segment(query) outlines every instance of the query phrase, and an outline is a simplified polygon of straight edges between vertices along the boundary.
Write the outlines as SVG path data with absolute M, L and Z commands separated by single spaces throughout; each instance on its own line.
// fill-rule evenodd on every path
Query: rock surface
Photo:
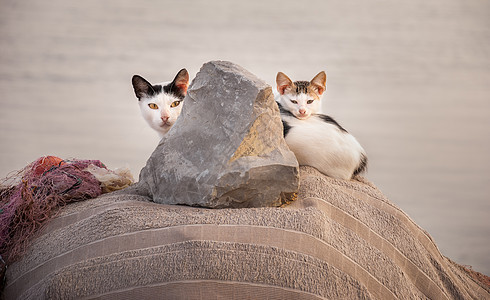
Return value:
M 243 68 L 230 62 L 214 61 L 204 64 L 189 88 L 180 117 L 168 134 L 162 139 L 140 174 L 140 185 L 145 186 L 154 202 L 166 204 L 181 204 L 213 208 L 234 207 L 260 207 L 281 205 L 281 194 L 295 192 L 298 188 L 298 164 L 294 155 L 288 148 L 283 138 L 281 121 L 277 106 L 273 98 L 271 87 Z

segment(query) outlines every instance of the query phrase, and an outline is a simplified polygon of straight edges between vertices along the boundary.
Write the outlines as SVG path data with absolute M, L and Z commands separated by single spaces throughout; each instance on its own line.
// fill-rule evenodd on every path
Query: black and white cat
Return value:
M 165 82 L 153 85 L 139 75 L 132 76 L 132 83 L 140 108 L 142 115 L 151 128 L 155 130 L 159 135 L 160 139 L 168 132 L 179 116 L 182 108 L 182 102 L 186 94 L 189 83 L 189 75 L 186 69 L 181 69 L 171 82 Z
M 279 72 L 276 77 L 277 89 L 275 93 L 275 99 L 279 106 L 284 128 L 284 135 L 286 142 L 295 155 L 300 165 L 308 165 L 331 177 L 340 179 L 349 180 L 354 176 L 365 171 L 367 164 L 367 156 L 359 142 L 331 117 L 320 113 L 321 106 L 320 102 L 322 94 L 326 91 L 326 74 L 322 71 L 310 81 L 293 81 L 283 73 Z

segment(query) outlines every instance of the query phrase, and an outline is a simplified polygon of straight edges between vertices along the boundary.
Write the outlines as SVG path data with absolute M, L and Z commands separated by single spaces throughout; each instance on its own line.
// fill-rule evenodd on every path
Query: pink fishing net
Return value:
M 75 160 L 65 161 L 53 156 L 44 156 L 33 162 L 20 171 L 0 181 L 0 255 L 8 264 L 19 258 L 26 249 L 29 240 L 43 225 L 50 218 L 57 212 L 59 208 L 68 203 L 98 197 L 106 187 L 92 174 L 94 169 L 101 170 L 108 173 L 107 168 L 98 160 Z M 133 182 L 129 182 L 126 186 Z

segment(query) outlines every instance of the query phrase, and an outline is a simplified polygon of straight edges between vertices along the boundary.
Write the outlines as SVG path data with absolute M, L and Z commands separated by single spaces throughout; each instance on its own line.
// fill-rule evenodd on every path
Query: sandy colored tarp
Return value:
M 374 186 L 363 179 L 348 181 L 337 180 L 324 176 L 311 167 L 300 167 L 301 186 L 297 201 L 284 208 L 211 209 L 164 205 L 149 202 L 146 197 L 135 195 L 113 194 L 86 201 L 68 205 L 33 242 L 31 248 L 22 260 L 9 266 L 5 293 L 6 299 L 68 299 L 79 298 L 104 299 L 489 299 L 490 295 L 487 289 L 468 276 L 461 268 L 442 255 L 428 234 L 392 203 Z

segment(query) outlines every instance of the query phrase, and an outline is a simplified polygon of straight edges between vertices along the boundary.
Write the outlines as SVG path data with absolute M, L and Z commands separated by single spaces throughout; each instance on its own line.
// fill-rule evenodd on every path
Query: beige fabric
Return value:
M 7 299 L 64 299 L 83 298 L 106 299 L 384 299 L 472 299 L 490 299 L 488 291 L 470 278 L 448 259 L 442 256 L 429 236 L 367 181 L 342 181 L 329 178 L 308 167 L 301 167 L 301 187 L 298 199 L 286 208 L 208 209 L 154 204 L 142 196 L 115 194 L 69 205 L 50 224 L 35 241 L 23 260 L 8 268 L 6 293 Z

